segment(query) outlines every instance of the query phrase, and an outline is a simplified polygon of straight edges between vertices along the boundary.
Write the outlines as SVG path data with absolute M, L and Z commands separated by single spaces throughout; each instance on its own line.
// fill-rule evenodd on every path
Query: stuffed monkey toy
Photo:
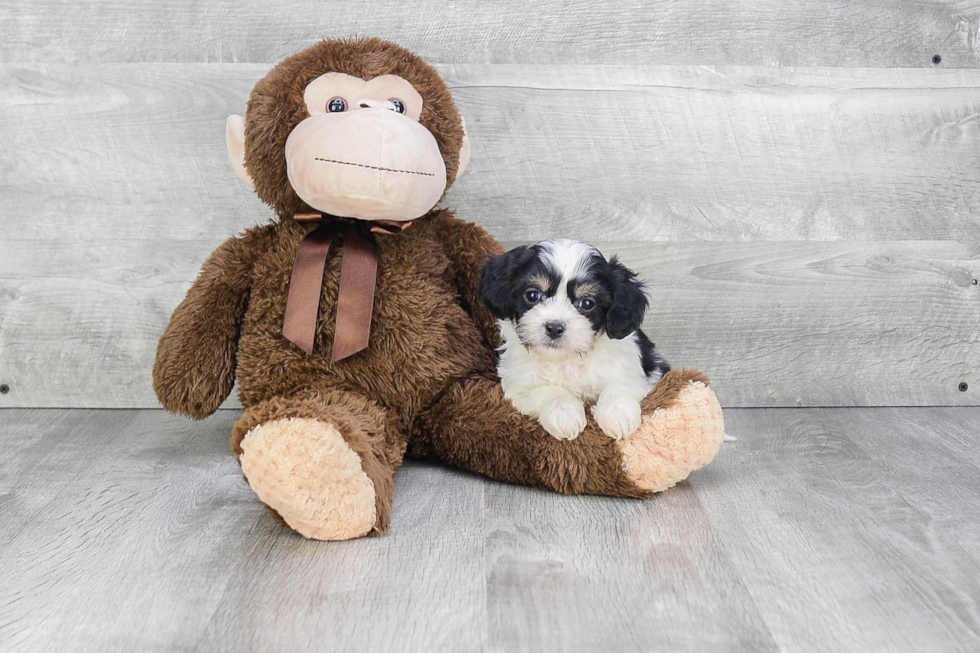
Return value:
M 406 455 L 431 459 L 495 479 L 571 494 L 586 493 L 642 498 L 669 488 L 712 460 L 724 438 L 721 409 L 703 374 L 671 370 L 643 402 L 642 425 L 630 436 L 616 441 L 592 423 L 574 440 L 556 440 L 504 398 L 495 372 L 496 322 L 479 304 L 480 269 L 487 257 L 504 251 L 483 229 L 435 206 L 469 163 L 469 146 L 463 122 L 445 84 L 434 69 L 404 49 L 379 39 L 326 40 L 283 60 L 253 87 L 245 115 L 228 118 L 226 140 L 234 171 L 276 212 L 276 220 L 225 241 L 208 259 L 160 338 L 153 374 L 154 390 L 165 409 L 198 419 L 211 415 L 230 393 L 237 378 L 244 413 L 234 426 L 230 444 L 249 485 L 279 523 L 311 539 L 341 540 L 382 533 L 389 526 L 395 473 Z

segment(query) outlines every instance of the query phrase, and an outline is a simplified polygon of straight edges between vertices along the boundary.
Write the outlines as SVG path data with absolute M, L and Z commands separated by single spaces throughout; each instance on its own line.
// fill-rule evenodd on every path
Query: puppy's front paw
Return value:
M 641 424 L 641 408 L 640 403 L 631 398 L 602 396 L 592 410 L 593 415 L 601 430 L 610 437 L 617 440 L 627 437 L 633 433 Z
M 581 401 L 570 399 L 564 399 L 555 402 L 543 411 L 539 418 L 539 423 L 549 434 L 558 439 L 571 440 L 578 436 L 586 426 L 586 417 L 584 407 Z

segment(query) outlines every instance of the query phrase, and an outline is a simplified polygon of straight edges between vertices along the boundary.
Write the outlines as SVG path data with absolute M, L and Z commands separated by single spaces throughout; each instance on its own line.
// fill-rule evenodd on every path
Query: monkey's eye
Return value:
M 345 112 L 348 106 L 347 103 L 343 98 L 339 97 L 333 97 L 328 101 L 327 106 L 327 111 L 332 113 L 339 112 Z
M 390 98 L 389 100 L 394 106 L 396 111 L 401 114 L 404 114 L 406 110 L 404 104 L 401 99 L 395 98 Z
M 575 304 L 576 308 L 586 312 L 591 310 L 596 307 L 593 298 L 586 297 L 576 301 Z
M 541 293 L 538 289 L 534 288 L 529 288 L 525 293 L 525 297 L 526 301 L 532 304 L 537 303 L 541 298 Z

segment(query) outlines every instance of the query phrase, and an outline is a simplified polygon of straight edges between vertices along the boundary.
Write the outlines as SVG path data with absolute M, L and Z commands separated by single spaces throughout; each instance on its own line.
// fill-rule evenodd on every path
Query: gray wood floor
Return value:
M 343 543 L 314 543 L 282 531 L 265 515 L 241 478 L 226 443 L 235 411 L 224 411 L 204 423 L 190 423 L 157 411 L 0 410 L 0 649 L 7 651 L 290 650 L 695 651 L 980 651 L 980 409 L 764 409 L 727 411 L 728 431 L 739 440 L 726 443 L 716 463 L 673 490 L 647 502 L 563 496 L 503 485 L 429 464 L 409 463 L 399 474 L 393 525 L 386 537 Z

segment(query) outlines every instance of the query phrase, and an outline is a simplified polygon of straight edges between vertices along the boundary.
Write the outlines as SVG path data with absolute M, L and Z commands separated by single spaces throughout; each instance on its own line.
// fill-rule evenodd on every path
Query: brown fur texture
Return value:
M 439 459 L 460 468 L 506 482 L 529 485 L 568 494 L 585 493 L 643 498 L 652 493 L 640 487 L 626 475 L 620 449 L 623 444 L 606 436 L 591 418 L 584 432 L 571 441 L 557 439 L 547 434 L 535 423 L 517 412 L 505 397 L 498 381 L 481 378 L 469 378 L 454 384 L 436 404 L 422 415 L 409 447 L 409 455 Z M 666 375 L 642 404 L 645 414 L 669 408 L 691 382 L 707 383 L 706 377 L 697 371 L 675 370 Z M 472 426 L 475 422 L 483 426 L 479 437 L 472 437 Z
M 372 534 L 381 534 L 390 523 L 394 476 L 405 454 L 432 458 L 500 480 L 565 492 L 641 497 L 651 494 L 628 473 L 619 443 L 605 436 L 592 422 L 575 441 L 559 441 L 547 434 L 535 421 L 520 415 L 503 395 L 496 379 L 494 349 L 500 344 L 495 321 L 481 307 L 477 293 L 480 268 L 488 254 L 500 254 L 503 248 L 481 228 L 457 219 L 448 210 L 432 210 L 402 234 L 377 236 L 379 261 L 370 344 L 366 350 L 334 364 L 330 362 L 342 250 L 334 248 L 326 261 L 314 349 L 309 357 L 281 336 L 291 271 L 299 243 L 310 228 L 287 218 L 304 207 L 287 182 L 282 148 L 290 129 L 306 115 L 302 92 L 309 80 L 334 70 L 366 78 L 393 72 L 411 81 L 426 101 L 421 121 L 436 136 L 452 181 L 462 140 L 462 123 L 445 85 L 433 69 L 398 46 L 374 39 L 355 41 L 326 41 L 286 59 L 254 87 L 246 118 L 246 163 L 259 195 L 282 219 L 226 241 L 205 263 L 199 277 L 177 309 L 161 339 L 154 368 L 154 389 L 166 409 L 199 419 L 211 414 L 228 395 L 237 377 L 244 413 L 233 429 L 232 450 L 240 457 L 243 439 L 254 429 L 273 420 L 314 419 L 333 427 L 360 458 L 362 469 L 374 485 L 377 519 Z M 669 406 L 694 382 L 707 383 L 697 372 L 675 371 L 668 374 L 643 404 L 646 415 Z M 714 456 L 721 437 L 716 428 L 706 435 L 697 429 L 692 447 L 700 466 Z M 666 454 L 652 432 L 638 435 L 637 451 Z M 676 482 L 691 472 L 680 457 L 674 461 L 669 481 Z M 263 461 L 263 469 L 277 469 L 277 461 Z M 285 523 L 274 506 L 267 506 L 278 522 Z M 676 432 L 671 442 L 684 440 L 684 432 Z
M 326 386 L 322 389 L 312 388 L 288 398 L 277 397 L 248 408 L 234 426 L 231 442 L 232 451 L 238 456 L 242 454 L 241 443 L 247 433 L 258 425 L 280 419 L 294 417 L 318 419 L 336 427 L 344 439 L 361 458 L 363 470 L 375 485 L 377 521 L 376 529 L 382 533 L 389 523 L 395 472 L 401 463 L 405 449 L 405 440 L 399 433 L 404 429 L 390 428 L 385 411 L 373 402 L 357 394 Z

